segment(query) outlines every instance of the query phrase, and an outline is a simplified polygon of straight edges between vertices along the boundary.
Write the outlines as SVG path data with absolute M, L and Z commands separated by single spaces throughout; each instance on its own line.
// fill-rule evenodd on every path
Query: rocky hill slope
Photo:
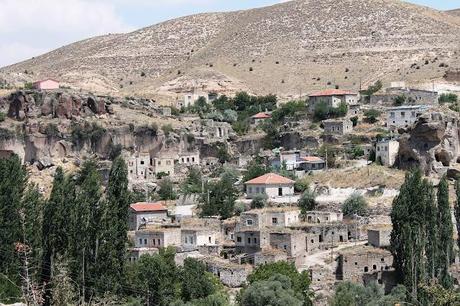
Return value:
M 354 90 L 377 79 L 385 80 L 428 81 L 442 78 L 447 67 L 460 67 L 460 18 L 451 14 L 394 0 L 296 0 L 268 7 L 243 11 L 194 15 L 165 22 L 130 33 L 101 36 L 74 43 L 38 57 L 1 69 L 0 76 L 12 82 L 31 80 L 44 77 L 53 77 L 68 85 L 93 91 L 124 95 L 134 93 L 153 97 L 157 96 L 168 97 L 170 102 L 179 97 L 181 92 L 195 88 L 228 92 L 244 89 L 257 93 L 272 93 L 287 97 L 306 93 L 320 88 L 337 86 Z
M 456 10 L 452 10 L 448 11 L 448 13 L 456 16 L 460 16 L 460 9 L 454 9 Z

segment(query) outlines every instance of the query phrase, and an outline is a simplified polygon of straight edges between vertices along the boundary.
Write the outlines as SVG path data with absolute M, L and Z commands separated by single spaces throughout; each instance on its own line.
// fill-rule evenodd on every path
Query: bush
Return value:
M 305 191 L 309 189 L 310 184 L 308 180 L 304 178 L 303 179 L 299 179 L 295 181 L 295 185 L 294 186 L 295 192 L 298 192 L 303 193 Z
M 49 138 L 58 137 L 60 136 L 60 133 L 58 128 L 56 124 L 50 123 L 46 126 L 45 131 L 45 133 Z
M 251 202 L 251 209 L 258 209 L 263 208 L 266 206 L 268 198 L 266 194 L 259 194 L 254 197 Z
M 28 89 L 29 90 L 33 89 L 33 83 L 29 82 L 25 83 L 24 84 L 24 89 Z
M 354 193 L 346 200 L 342 206 L 342 213 L 346 216 L 352 216 L 356 215 L 363 216 L 367 214 L 368 206 L 368 205 L 366 201 L 363 196 L 357 193 Z
M 6 117 L 5 113 L 1 112 L 0 113 L 0 122 L 1 122 L 5 121 Z
M 154 123 L 149 126 L 147 125 L 140 126 L 135 129 L 134 131 L 134 135 L 137 136 L 145 136 L 156 137 L 158 133 L 158 126 Z
M 352 117 L 349 119 L 352 121 L 353 125 L 353 127 L 356 127 L 358 124 L 359 118 L 356 116 Z
M 121 154 L 122 150 L 122 146 L 123 145 L 119 144 L 114 145 L 111 143 L 109 151 L 109 159 L 113 161 L 114 160 Z
M 163 131 L 166 137 L 168 137 L 169 136 L 172 131 L 173 133 L 173 128 L 171 124 L 165 124 L 167 125 L 163 125 L 162 128 Z
M 395 98 L 394 98 L 393 102 L 394 106 L 399 106 L 403 105 L 406 101 L 407 99 L 405 95 L 400 95 Z
M 375 109 L 369 109 L 371 110 L 367 110 L 364 114 L 365 118 L 364 121 L 368 123 L 372 124 L 376 122 L 377 122 L 379 115 L 380 117 L 381 112 Z
M 96 145 L 100 141 L 104 134 L 105 134 L 106 130 L 95 122 L 91 123 L 86 122 L 82 125 L 78 124 L 73 124 L 71 128 L 71 140 L 73 144 L 80 146 L 85 142 L 89 140 L 92 146 Z
M 458 101 L 458 97 L 457 95 L 452 93 L 447 93 L 449 94 L 443 93 L 445 94 L 441 94 L 438 100 L 439 102 L 439 104 L 450 103 L 456 103 Z
M 15 135 L 14 132 L 11 131 L 3 128 L 0 128 L 0 140 L 8 140 L 13 139 Z
M 176 192 L 175 194 L 174 187 L 172 181 L 168 178 L 163 178 L 159 183 L 158 185 L 159 189 L 158 194 L 161 200 L 175 200 L 177 197 Z
M 349 151 L 348 153 L 352 159 L 356 159 L 360 157 L 364 156 L 364 151 L 362 147 L 360 146 L 353 146 Z
M 312 191 L 310 189 L 306 189 L 303 193 L 298 201 L 298 205 L 301 211 L 301 215 L 304 216 L 309 211 L 310 211 L 314 210 L 317 206 L 316 198 L 316 194 Z

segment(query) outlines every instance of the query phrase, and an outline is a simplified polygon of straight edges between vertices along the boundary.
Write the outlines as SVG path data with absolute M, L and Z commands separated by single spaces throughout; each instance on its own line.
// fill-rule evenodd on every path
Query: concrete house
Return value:
M 304 263 L 306 256 L 306 234 L 301 231 L 294 231 L 286 229 L 282 229 L 278 230 L 274 230 L 270 231 L 270 247 L 285 251 L 287 255 L 289 261 L 294 262 L 298 267 Z
M 188 92 L 183 95 L 183 99 L 178 101 L 177 103 L 177 107 L 179 108 L 193 106 L 197 100 L 201 97 L 205 98 L 206 103 L 209 103 L 209 94 L 204 92 L 193 90 L 195 91 Z
M 374 226 L 376 227 L 369 228 L 367 232 L 368 240 L 369 244 L 375 247 L 386 247 L 390 246 L 390 239 L 392 228 L 392 227 L 389 223 L 388 225 Z
M 216 245 L 216 243 L 219 233 L 215 231 L 204 228 L 182 228 L 181 231 L 181 243 L 182 247 L 186 250 L 196 249 L 201 246 L 209 246 Z
M 249 254 L 253 254 L 260 251 L 260 250 L 269 246 L 269 242 L 270 238 L 268 230 L 263 229 L 241 229 L 235 233 L 235 250 L 236 254 L 240 254 L 244 253 Z
M 376 146 L 375 153 L 376 160 L 381 162 L 381 164 L 387 166 L 391 166 L 390 167 L 394 165 L 399 151 L 399 142 L 395 140 L 392 140 L 388 139 L 386 140 L 382 140 L 378 142 L 377 142 Z
M 271 118 L 271 115 L 265 112 L 261 112 L 256 114 L 251 117 L 251 124 L 255 126 L 257 126 L 262 123 L 266 121 Z
M 37 90 L 54 90 L 59 89 L 60 85 L 58 81 L 53 79 L 48 78 L 43 80 L 37 81 L 33 83 L 33 88 Z
M 392 82 L 391 86 L 383 91 L 379 91 L 370 97 L 370 104 L 393 104 L 396 98 L 400 96 L 405 96 L 406 100 L 412 103 L 428 105 L 438 104 L 438 92 L 434 91 L 417 89 L 412 88 L 408 88 L 404 82 Z
M 134 241 L 135 247 L 140 248 L 165 248 L 169 246 L 173 246 L 178 247 L 181 245 L 181 232 L 179 227 L 173 228 L 148 227 L 145 229 L 139 230 L 135 232 Z
M 281 151 L 279 155 L 280 168 L 283 164 L 286 166 L 286 170 L 292 170 L 297 169 L 299 162 L 301 158 L 301 152 L 298 150 L 293 150 L 289 151 Z
M 347 119 L 329 119 L 331 120 L 326 120 L 322 121 L 322 123 L 324 127 L 324 132 L 327 134 L 345 135 L 353 131 L 353 124 L 351 120 Z
M 341 213 L 332 212 L 324 211 L 308 211 L 305 216 L 305 221 L 308 223 L 322 223 L 341 222 L 343 219 L 343 214 Z
M 242 213 L 240 217 L 240 222 L 236 225 L 237 230 L 248 228 L 255 229 L 253 228 L 260 229 L 268 227 L 286 227 L 299 222 L 300 209 L 296 207 L 272 207 L 270 208 L 254 209 Z
M 286 196 L 290 196 L 294 194 L 294 181 L 274 173 L 269 173 L 245 182 L 247 197 L 249 198 L 253 198 L 257 195 L 262 195 L 264 194 L 271 198 Z
M 163 221 L 168 219 L 168 211 L 165 205 L 165 201 L 152 203 L 142 202 L 131 204 L 129 210 L 129 228 L 132 230 L 138 230 L 139 227 L 154 223 Z
M 428 109 L 426 106 L 420 105 L 410 105 L 406 106 L 392 107 L 387 109 L 387 128 L 405 128 L 413 125 L 421 114 Z
M 336 108 L 343 102 L 349 105 L 358 104 L 358 94 L 353 92 L 336 89 L 329 89 L 321 91 L 309 95 L 309 111 L 314 112 L 317 105 L 324 102 L 327 106 Z
M 153 161 L 154 173 L 156 174 L 165 173 L 169 175 L 174 175 L 174 163 L 176 159 L 176 157 L 172 156 L 168 156 L 165 154 L 162 155 L 154 158 Z

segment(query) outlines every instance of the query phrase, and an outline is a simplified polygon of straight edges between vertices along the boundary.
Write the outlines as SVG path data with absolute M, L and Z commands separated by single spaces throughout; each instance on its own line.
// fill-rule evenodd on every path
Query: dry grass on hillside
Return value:
M 312 181 L 324 185 L 328 185 L 335 188 L 344 188 L 351 187 L 359 189 L 360 188 L 366 188 L 378 186 L 383 186 L 390 188 L 398 189 L 404 181 L 405 172 L 400 170 L 374 165 L 355 169 L 333 169 L 320 173 L 314 174 L 312 177 Z

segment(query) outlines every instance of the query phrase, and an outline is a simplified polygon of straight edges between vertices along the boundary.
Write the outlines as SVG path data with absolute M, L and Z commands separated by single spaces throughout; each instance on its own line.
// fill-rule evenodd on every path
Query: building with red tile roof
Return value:
M 159 223 L 165 220 L 168 220 L 168 211 L 165 201 L 158 202 L 151 203 L 147 202 L 141 202 L 135 203 L 130 205 L 129 224 L 130 230 L 138 230 L 139 228 L 148 224 Z
M 258 195 L 262 195 L 264 194 L 271 198 L 284 196 L 288 196 L 293 195 L 294 191 L 294 181 L 292 180 L 274 173 L 268 173 L 261 176 L 245 182 L 247 195 L 248 198 L 252 198 Z
M 268 113 L 264 112 L 260 112 L 252 116 L 251 117 L 251 123 L 254 125 L 258 125 L 263 122 L 271 118 L 271 115 Z
M 337 108 L 341 103 L 345 103 L 348 105 L 356 105 L 358 102 L 358 94 L 353 92 L 344 90 L 336 89 L 327 89 L 317 92 L 313 93 L 309 95 L 309 111 L 314 112 L 317 105 L 321 103 L 325 104 L 329 107 Z

